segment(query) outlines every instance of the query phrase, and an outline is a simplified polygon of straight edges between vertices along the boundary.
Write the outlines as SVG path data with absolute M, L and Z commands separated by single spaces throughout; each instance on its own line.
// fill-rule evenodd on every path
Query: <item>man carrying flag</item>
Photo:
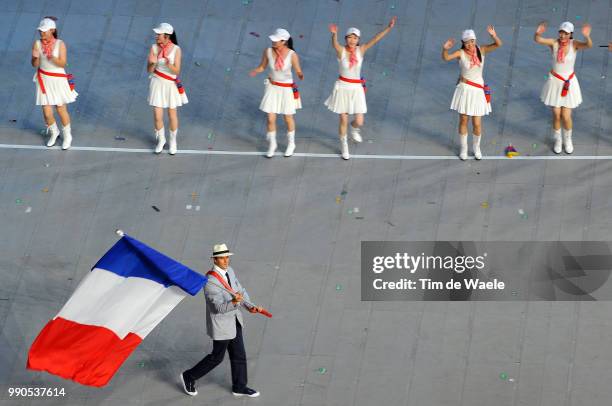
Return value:
M 207 273 L 208 281 L 204 290 L 206 301 L 206 317 L 207 333 L 213 340 L 213 351 L 192 368 L 180 374 L 180 379 L 186 393 L 192 396 L 198 395 L 194 383 L 222 362 L 225 352 L 228 352 L 230 360 L 232 380 L 232 392 L 234 396 L 241 396 L 256 397 L 261 394 L 257 391 L 247 387 L 247 362 L 242 333 L 244 322 L 240 308 L 244 306 L 250 313 L 261 313 L 270 317 L 271 315 L 262 308 L 251 304 L 249 296 L 238 280 L 234 271 L 229 265 L 231 253 L 225 244 L 218 244 L 213 247 L 212 257 L 214 264 L 213 269 Z

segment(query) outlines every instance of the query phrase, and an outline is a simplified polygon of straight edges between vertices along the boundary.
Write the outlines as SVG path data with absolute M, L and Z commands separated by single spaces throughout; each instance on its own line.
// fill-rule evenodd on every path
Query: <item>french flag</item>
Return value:
M 45 371 L 84 385 L 101 387 L 107 384 L 122 364 L 140 343 L 172 310 L 188 294 L 195 296 L 207 282 L 207 278 L 129 236 L 124 236 L 104 255 L 82 281 L 62 309 L 41 331 L 30 348 L 27 365 L 28 369 Z

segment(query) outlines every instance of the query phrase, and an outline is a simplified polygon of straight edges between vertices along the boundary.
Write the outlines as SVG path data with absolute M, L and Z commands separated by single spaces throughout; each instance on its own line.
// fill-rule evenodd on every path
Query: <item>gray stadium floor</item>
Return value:
M 0 404 L 57 404 L 162 405 L 173 404 L 300 406 L 342 405 L 481 406 L 599 406 L 612 404 L 611 303 L 529 302 L 510 303 L 360 302 L 360 240 L 609 240 L 612 232 L 612 66 L 609 52 L 597 47 L 580 54 L 577 69 L 585 101 L 575 115 L 575 159 L 553 156 L 548 135 L 549 114 L 538 98 L 549 64 L 549 53 L 531 41 L 537 21 L 548 18 L 552 35 L 560 21 L 591 22 L 595 46 L 612 39 L 612 0 L 527 1 L 361 0 L 244 0 L 147 0 L 77 1 L 0 0 L 3 78 L 0 97 Z M 56 314 L 85 273 L 114 242 L 117 227 L 199 271 L 207 271 L 212 243 L 226 241 L 237 254 L 231 262 L 253 298 L 273 312 L 275 318 L 248 317 L 245 335 L 251 385 L 262 392 L 261 398 L 237 401 L 231 396 L 228 361 L 197 383 L 200 395 L 193 399 L 183 394 L 175 377 L 210 351 L 211 343 L 204 333 L 204 297 L 185 299 L 141 345 L 106 389 L 88 388 L 24 368 L 28 348 L 44 324 Z M 247 70 L 257 65 L 269 31 L 283 25 L 293 34 L 306 77 L 301 86 L 304 108 L 297 114 L 297 152 L 316 155 L 268 159 L 238 152 L 264 152 L 264 115 L 257 111 L 264 77 L 250 78 Z M 440 61 L 442 41 L 472 26 L 483 41 L 490 22 L 506 44 L 487 58 L 485 75 L 494 90 L 492 115 L 484 120 L 484 153 L 490 160 L 461 162 L 456 157 L 456 116 L 448 110 L 458 66 Z M 399 15 L 398 25 L 368 56 L 363 70 L 369 81 L 365 142 L 351 151 L 362 156 L 344 162 L 337 156 L 336 117 L 322 105 L 335 80 L 337 65 L 329 44 L 328 22 L 338 22 L 342 30 L 354 24 L 368 37 L 381 29 L 392 15 Z M 69 70 L 76 75 L 79 100 L 71 106 L 75 149 L 66 152 L 42 148 L 42 116 L 34 104 L 29 49 L 39 18 L 49 14 L 59 16 L 60 33 L 69 46 Z M 183 75 L 190 103 L 180 110 L 179 148 L 192 153 L 154 156 L 151 113 L 145 101 L 148 83 L 144 65 L 152 27 L 162 20 L 175 25 L 184 54 Z M 62 399 L 9 399 L 7 387 L 62 386 L 68 395 Z M 513 143 L 526 159 L 508 159 L 502 156 L 505 145 Z

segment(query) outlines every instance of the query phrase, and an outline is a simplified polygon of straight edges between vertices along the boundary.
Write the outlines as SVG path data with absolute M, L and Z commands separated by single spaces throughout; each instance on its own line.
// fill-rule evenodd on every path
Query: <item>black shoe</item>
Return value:
M 238 397 L 247 396 L 252 398 L 257 397 L 261 394 L 257 391 L 247 387 L 245 387 L 245 388 L 239 391 L 232 391 L 233 395 Z
M 186 376 L 184 372 L 180 374 L 180 380 L 182 384 L 184 390 L 188 395 L 192 396 L 196 396 L 198 393 L 196 389 L 195 388 L 195 381 L 192 379 Z

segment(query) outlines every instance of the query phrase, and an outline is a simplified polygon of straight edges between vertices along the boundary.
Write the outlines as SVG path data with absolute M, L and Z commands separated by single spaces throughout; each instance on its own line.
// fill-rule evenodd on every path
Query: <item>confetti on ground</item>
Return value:
M 336 203 L 339 204 L 340 204 L 342 200 L 341 197 L 337 196 L 336 199 Z
M 501 372 L 503 373 L 500 373 L 499 377 L 501 378 L 499 379 L 505 380 L 509 377 L 508 376 L 505 372 Z
M 144 362 L 138 362 L 138 364 L 137 364 L 139 368 L 144 368 L 145 364 Z
M 21 204 L 23 203 L 22 199 L 18 198 L 15 200 L 16 205 L 17 204 Z
M 214 135 L 211 131 L 210 134 L 209 132 L 207 137 L 210 141 L 214 136 Z
M 342 289 L 342 285 L 338 284 L 336 284 L 335 289 L 337 291 L 343 290 Z
M 124 141 L 126 140 L 126 138 L 121 136 L 115 136 L 114 138 L 115 140 Z
M 515 381 L 514 378 L 509 378 L 508 381 L 510 382 L 514 382 Z
M 48 167 L 49 169 L 50 165 L 49 163 L 45 163 L 44 165 L 47 169 Z
M 360 211 L 359 207 L 355 207 L 354 209 L 353 207 L 353 212 L 355 213 L 359 213 Z
M 485 201 L 486 202 L 482 202 L 480 205 L 481 208 L 489 208 L 489 203 Z
M 576 19 L 581 19 L 582 18 L 579 14 L 578 16 L 577 14 Z
M 195 61 L 194 64 L 199 67 L 201 66 L 201 63 L 197 61 Z
M 260 36 L 261 35 L 256 32 L 250 32 L 249 34 L 255 37 L 259 38 Z
M 157 207 L 153 205 L 154 206 L 150 206 L 157 212 L 160 212 L 160 209 Z
M 325 374 L 327 372 L 326 368 L 322 367 L 318 369 L 319 374 Z
M 521 155 L 519 153 L 512 144 L 510 144 L 505 148 L 504 152 L 506 156 L 506 157 L 511 158 Z
M 25 213 L 30 213 L 32 211 L 32 207 L 28 206 L 25 211 Z
M 46 193 L 50 191 L 49 190 L 48 188 L 44 188 L 43 187 L 42 192 Z
M 186 205 L 186 210 L 191 210 L 192 209 L 192 205 Z
M 230 66 L 229 68 L 228 66 L 225 70 L 226 72 L 230 72 L 231 70 Z

